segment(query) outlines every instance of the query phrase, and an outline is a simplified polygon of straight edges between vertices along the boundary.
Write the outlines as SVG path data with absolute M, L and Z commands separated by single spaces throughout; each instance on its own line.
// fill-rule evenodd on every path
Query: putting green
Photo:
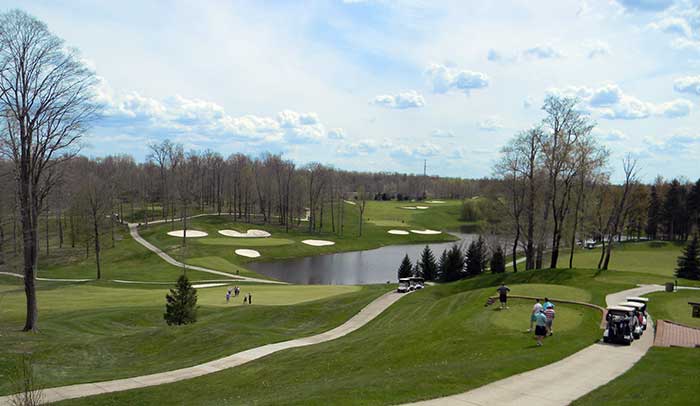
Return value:
M 509 309 L 505 310 L 500 310 L 497 303 L 489 307 L 487 311 L 492 312 L 490 321 L 494 326 L 513 331 L 518 331 L 525 332 L 529 327 L 532 308 L 532 303 L 523 299 L 514 299 L 509 305 Z M 558 304 L 556 307 L 556 313 L 553 327 L 555 333 L 577 329 L 585 319 L 586 316 L 584 306 L 580 305 Z
M 277 238 L 272 237 L 268 238 L 237 238 L 224 237 L 220 238 L 205 238 L 197 242 L 207 245 L 218 246 L 247 247 L 279 246 L 292 244 L 295 242 L 291 239 Z

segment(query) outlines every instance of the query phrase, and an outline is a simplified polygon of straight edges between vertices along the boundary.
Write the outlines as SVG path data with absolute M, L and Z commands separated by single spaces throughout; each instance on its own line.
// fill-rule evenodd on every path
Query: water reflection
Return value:
M 296 284 L 331 284 L 348 285 L 396 282 L 398 266 L 404 255 L 408 254 L 414 264 L 426 244 L 416 244 L 414 245 L 402 245 L 388 246 L 370 250 L 314 256 L 291 260 L 265 263 L 261 262 L 249 264 L 250 269 L 261 274 L 283 281 Z M 450 248 L 453 242 L 430 244 L 437 260 L 444 249 Z M 467 245 L 474 239 L 478 238 L 478 234 L 471 234 L 451 233 L 461 239 L 456 243 Z

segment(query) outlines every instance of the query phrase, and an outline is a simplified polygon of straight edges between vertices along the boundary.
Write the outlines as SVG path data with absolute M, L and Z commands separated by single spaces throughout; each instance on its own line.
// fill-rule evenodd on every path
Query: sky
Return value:
M 148 155 L 148 144 L 168 139 L 190 150 L 215 150 L 225 156 L 240 152 L 256 156 L 264 152 L 280 153 L 298 163 L 319 162 L 343 169 L 421 173 L 426 159 L 429 174 L 473 178 L 489 176 L 500 149 L 512 136 L 538 123 L 543 117 L 541 106 L 546 94 L 577 96 L 581 107 L 597 124 L 593 132 L 611 152 L 610 167 L 614 179 L 620 176 L 623 156 L 630 153 L 639 160 L 641 178 L 650 182 L 656 175 L 697 179 L 700 175 L 700 0 L 433 1 L 429 0 L 225 1 L 0 1 L 1 9 L 21 8 L 48 24 L 49 29 L 77 50 L 100 79 L 96 94 L 105 109 L 86 136 L 82 153 L 93 157 L 126 152 L 141 161 Z

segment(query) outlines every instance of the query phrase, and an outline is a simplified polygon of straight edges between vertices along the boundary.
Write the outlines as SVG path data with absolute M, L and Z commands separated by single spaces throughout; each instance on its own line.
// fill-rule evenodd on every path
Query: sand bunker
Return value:
M 437 200 L 433 200 L 429 201 L 426 201 L 426 203 L 436 204 L 440 204 L 445 203 L 445 201 Z
M 435 230 L 426 229 L 424 230 L 410 230 L 412 233 L 424 235 L 435 235 L 440 234 L 443 232 Z
M 241 233 L 237 231 L 233 230 L 218 230 L 219 234 L 230 237 L 243 238 L 264 238 L 272 236 L 269 232 L 263 230 L 251 229 L 245 233 Z
M 240 256 L 251 258 L 256 258 L 261 256 L 261 255 L 258 251 L 249 249 L 237 249 L 234 253 Z
M 184 233 L 186 238 L 195 238 L 204 237 L 208 235 L 206 232 L 194 230 L 186 230 L 186 234 L 184 230 L 175 230 L 167 233 L 167 235 L 175 237 L 179 237 L 182 238 Z
M 404 209 L 411 210 L 415 210 L 418 209 L 414 206 L 405 206 L 401 208 Z
M 408 235 L 409 233 L 408 231 L 404 230 L 399 230 L 393 229 L 386 232 L 393 235 Z
M 430 208 L 427 206 L 416 206 L 416 209 L 425 210 Z
M 203 283 L 201 284 L 196 284 L 192 285 L 193 288 L 198 289 L 207 288 L 224 286 L 228 284 L 226 283 Z
M 324 246 L 330 246 L 335 244 L 336 243 L 332 241 L 322 240 L 316 240 L 311 239 L 307 240 L 304 240 L 301 242 L 307 245 L 319 247 Z
M 356 205 L 356 202 L 351 201 L 347 200 L 344 200 L 345 203 L 352 205 Z

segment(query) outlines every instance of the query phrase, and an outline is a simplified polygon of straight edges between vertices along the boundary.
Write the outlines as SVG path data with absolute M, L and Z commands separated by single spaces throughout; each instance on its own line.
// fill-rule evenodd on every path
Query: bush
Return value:
M 480 209 L 477 202 L 473 200 L 465 200 L 463 203 L 460 218 L 461 221 L 474 222 L 479 221 L 481 216 Z
M 175 289 L 170 289 L 170 293 L 166 295 L 166 311 L 164 314 L 164 319 L 168 325 L 179 325 L 188 324 L 196 322 L 197 300 L 197 296 L 196 289 L 194 289 L 185 275 L 181 275 L 178 280 Z

